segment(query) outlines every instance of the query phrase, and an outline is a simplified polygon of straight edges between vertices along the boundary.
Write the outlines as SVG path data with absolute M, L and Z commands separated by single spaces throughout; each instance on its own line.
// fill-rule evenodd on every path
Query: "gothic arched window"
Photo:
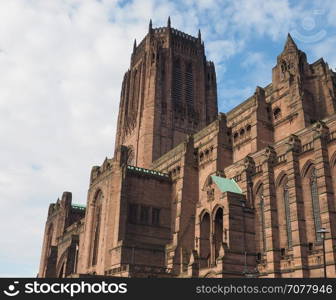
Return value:
M 289 191 L 287 183 L 284 186 L 283 190 L 283 194 L 285 211 L 286 222 L 287 240 L 288 248 L 291 248 L 292 246 L 292 236 L 291 221 L 290 210 L 289 195 Z
M 201 215 L 200 226 L 200 249 L 201 267 L 208 267 L 210 260 L 210 217 L 209 213 L 205 212 L 202 217 Z
M 314 223 L 315 227 L 316 239 L 317 241 L 321 241 L 321 237 L 319 233 L 318 232 L 321 228 L 321 221 L 320 210 L 318 193 L 317 180 L 316 169 L 314 168 L 311 173 L 310 179 L 311 193 L 312 204 Z
M 100 232 L 101 222 L 101 216 L 103 193 L 100 191 L 96 194 L 94 201 L 93 215 L 92 230 L 92 256 L 91 265 L 94 266 L 97 264 L 98 253 L 99 245 Z
M 266 241 L 265 226 L 264 205 L 263 186 L 261 185 L 258 189 L 256 194 L 257 204 L 257 209 L 256 213 L 257 217 L 257 236 L 259 244 L 259 248 L 260 252 L 264 252 L 266 249 Z
M 223 242 L 223 210 L 222 208 L 218 208 L 215 215 L 214 224 L 214 234 L 215 252 L 215 257 L 216 259 L 219 255 L 220 248 Z
M 126 162 L 127 160 L 127 165 L 134 165 L 135 154 L 134 153 L 134 148 L 131 144 L 129 147 L 128 145 L 127 152 L 127 157 Z
M 249 134 L 251 133 L 251 125 L 247 125 L 246 129 L 246 133 Z
M 141 77 L 140 74 L 140 70 L 136 70 L 134 71 L 133 84 L 133 94 L 130 111 L 133 119 L 136 114 L 139 100 L 140 90 L 140 81 Z
M 281 110 L 278 106 L 277 108 L 275 108 L 273 112 L 274 118 L 276 120 L 281 118 Z

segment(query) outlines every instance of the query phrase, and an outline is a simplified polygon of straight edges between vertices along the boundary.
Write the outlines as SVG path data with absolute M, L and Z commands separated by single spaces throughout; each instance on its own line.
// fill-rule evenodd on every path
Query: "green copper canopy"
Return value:
M 213 181 L 218 187 L 221 191 L 222 192 L 230 192 L 239 194 L 243 194 L 241 189 L 234 179 L 230 179 L 212 175 L 211 177 Z

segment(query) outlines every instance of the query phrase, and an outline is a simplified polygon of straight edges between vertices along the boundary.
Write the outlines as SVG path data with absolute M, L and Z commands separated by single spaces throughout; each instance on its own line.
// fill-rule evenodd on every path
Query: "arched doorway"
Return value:
M 215 254 L 215 258 L 216 260 L 219 255 L 220 248 L 223 242 L 223 208 L 219 207 L 216 211 L 214 221 L 214 236 Z
M 200 231 L 200 263 L 201 267 L 208 267 L 210 258 L 210 216 L 208 212 L 206 212 L 201 216 Z

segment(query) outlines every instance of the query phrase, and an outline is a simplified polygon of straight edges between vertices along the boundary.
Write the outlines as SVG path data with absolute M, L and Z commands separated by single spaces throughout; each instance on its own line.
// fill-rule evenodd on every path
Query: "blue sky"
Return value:
M 100 165 L 106 157 L 112 157 L 122 74 L 128 69 L 134 39 L 141 40 L 147 32 L 149 19 L 153 18 L 153 27 L 165 26 L 170 14 L 173 26 L 194 36 L 200 27 L 208 59 L 215 61 L 218 83 L 218 98 L 220 111 L 226 112 L 253 94 L 256 86 L 264 86 L 271 82 L 271 69 L 275 64 L 277 55 L 281 52 L 288 32 L 292 34 L 299 48 L 306 52 L 310 63 L 323 56 L 334 70 L 336 66 L 336 1 L 238 0 L 234 1 L 190 0 L 179 1 L 147 0 L 120 1 L 114 0 L 65 0 L 61 1 L 45 0 L 1 0 L 0 5 L 0 135 L 1 142 L 0 169 L 0 226 L 1 230 L 0 265 L 0 277 L 11 276 L 36 276 L 38 268 L 45 219 L 49 203 L 57 200 L 65 190 L 73 191 L 73 202 L 85 203 L 90 170 L 93 165 Z

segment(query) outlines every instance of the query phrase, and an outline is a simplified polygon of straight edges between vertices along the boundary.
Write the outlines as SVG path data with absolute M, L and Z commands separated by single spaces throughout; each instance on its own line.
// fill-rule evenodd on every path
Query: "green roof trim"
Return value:
M 230 179 L 213 175 L 211 175 L 211 178 L 216 185 L 217 185 L 221 192 L 230 192 L 239 194 L 243 194 L 241 189 L 234 179 Z
M 72 204 L 72 206 L 71 204 L 72 208 L 79 209 L 83 210 L 86 209 L 86 206 L 81 204 Z
M 170 178 L 169 177 L 169 175 L 165 173 L 163 173 L 156 171 L 143 168 L 139 167 L 133 166 L 128 165 L 127 168 L 128 169 L 134 171 L 139 172 L 144 174 L 153 175 L 164 177 Z

